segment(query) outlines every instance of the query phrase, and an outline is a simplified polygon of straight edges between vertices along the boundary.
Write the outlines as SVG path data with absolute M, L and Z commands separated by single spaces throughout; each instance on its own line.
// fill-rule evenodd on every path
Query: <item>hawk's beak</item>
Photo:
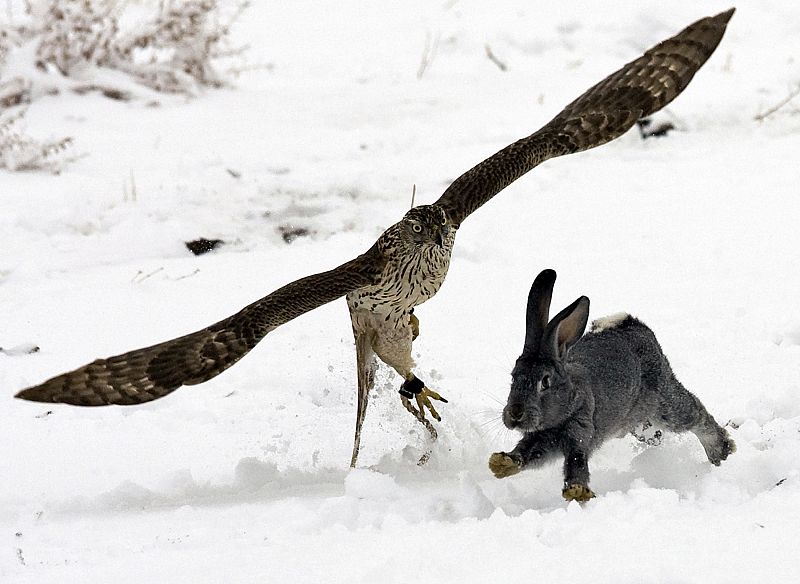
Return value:
M 448 226 L 444 225 L 437 231 L 436 238 L 436 242 L 441 248 L 443 245 L 443 241 L 445 237 L 449 234 L 449 230 Z

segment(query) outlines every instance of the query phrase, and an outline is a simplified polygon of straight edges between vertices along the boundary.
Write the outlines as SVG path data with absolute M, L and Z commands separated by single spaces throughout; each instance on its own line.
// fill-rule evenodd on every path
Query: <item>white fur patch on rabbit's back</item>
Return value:
M 607 316 L 601 317 L 592 321 L 590 333 L 600 333 L 607 330 L 612 329 L 617 327 L 631 316 L 625 312 L 619 312 Z

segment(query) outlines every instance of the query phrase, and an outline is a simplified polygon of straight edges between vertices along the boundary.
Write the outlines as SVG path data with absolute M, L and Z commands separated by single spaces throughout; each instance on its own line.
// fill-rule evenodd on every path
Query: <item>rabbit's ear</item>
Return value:
M 590 302 L 587 296 L 582 296 L 555 316 L 551 322 L 547 325 L 541 345 L 542 351 L 558 359 L 563 359 L 570 348 L 584 333 L 588 320 Z
M 526 334 L 523 353 L 534 354 L 539 351 L 541 341 L 548 319 L 553 287 L 556 279 L 556 272 L 551 269 L 545 269 L 535 279 L 529 292 L 526 316 Z

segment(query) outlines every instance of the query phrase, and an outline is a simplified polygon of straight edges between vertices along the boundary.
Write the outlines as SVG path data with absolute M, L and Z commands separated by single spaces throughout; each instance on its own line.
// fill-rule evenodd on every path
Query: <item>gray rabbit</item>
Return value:
M 585 501 L 595 496 L 589 487 L 588 458 L 606 439 L 622 435 L 650 422 L 675 432 L 692 431 L 700 441 L 710 462 L 717 465 L 735 451 L 735 443 L 695 396 L 683 387 L 674 374 L 653 332 L 642 322 L 624 312 L 594 321 L 590 333 L 583 335 L 588 320 L 589 299 L 583 295 L 548 322 L 551 297 L 556 274 L 553 270 L 544 270 L 534 280 L 528 299 L 524 348 L 513 369 L 511 389 L 503 414 L 503 422 L 508 428 L 523 431 L 523 437 L 511 452 L 493 453 L 488 465 L 497 478 L 509 477 L 523 469 L 538 467 L 562 454 L 565 458 L 563 497 L 568 500 Z

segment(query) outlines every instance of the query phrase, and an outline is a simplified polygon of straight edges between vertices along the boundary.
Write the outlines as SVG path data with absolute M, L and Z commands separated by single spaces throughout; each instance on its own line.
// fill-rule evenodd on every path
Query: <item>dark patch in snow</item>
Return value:
M 675 125 L 670 122 L 661 122 L 654 125 L 651 119 L 645 118 L 636 122 L 643 140 L 652 137 L 662 137 L 667 136 L 669 131 L 675 129 Z
M 209 252 L 217 248 L 217 247 L 225 242 L 219 239 L 210 239 L 200 238 L 192 241 L 185 242 L 186 247 L 195 255 L 201 255 Z
M 79 95 L 84 95 L 93 92 L 97 92 L 110 99 L 118 101 L 130 101 L 133 97 L 131 92 L 112 87 L 93 84 L 72 87 L 73 92 Z
M 0 346 L 0 353 L 5 354 L 11 356 L 15 356 L 32 354 L 36 353 L 40 351 L 40 347 L 33 343 L 24 343 L 8 349 L 4 349 Z
M 278 226 L 278 230 L 281 234 L 283 239 L 287 244 L 292 242 L 296 239 L 300 237 L 304 237 L 309 235 L 312 233 L 309 229 L 302 227 L 296 227 L 289 225 Z

